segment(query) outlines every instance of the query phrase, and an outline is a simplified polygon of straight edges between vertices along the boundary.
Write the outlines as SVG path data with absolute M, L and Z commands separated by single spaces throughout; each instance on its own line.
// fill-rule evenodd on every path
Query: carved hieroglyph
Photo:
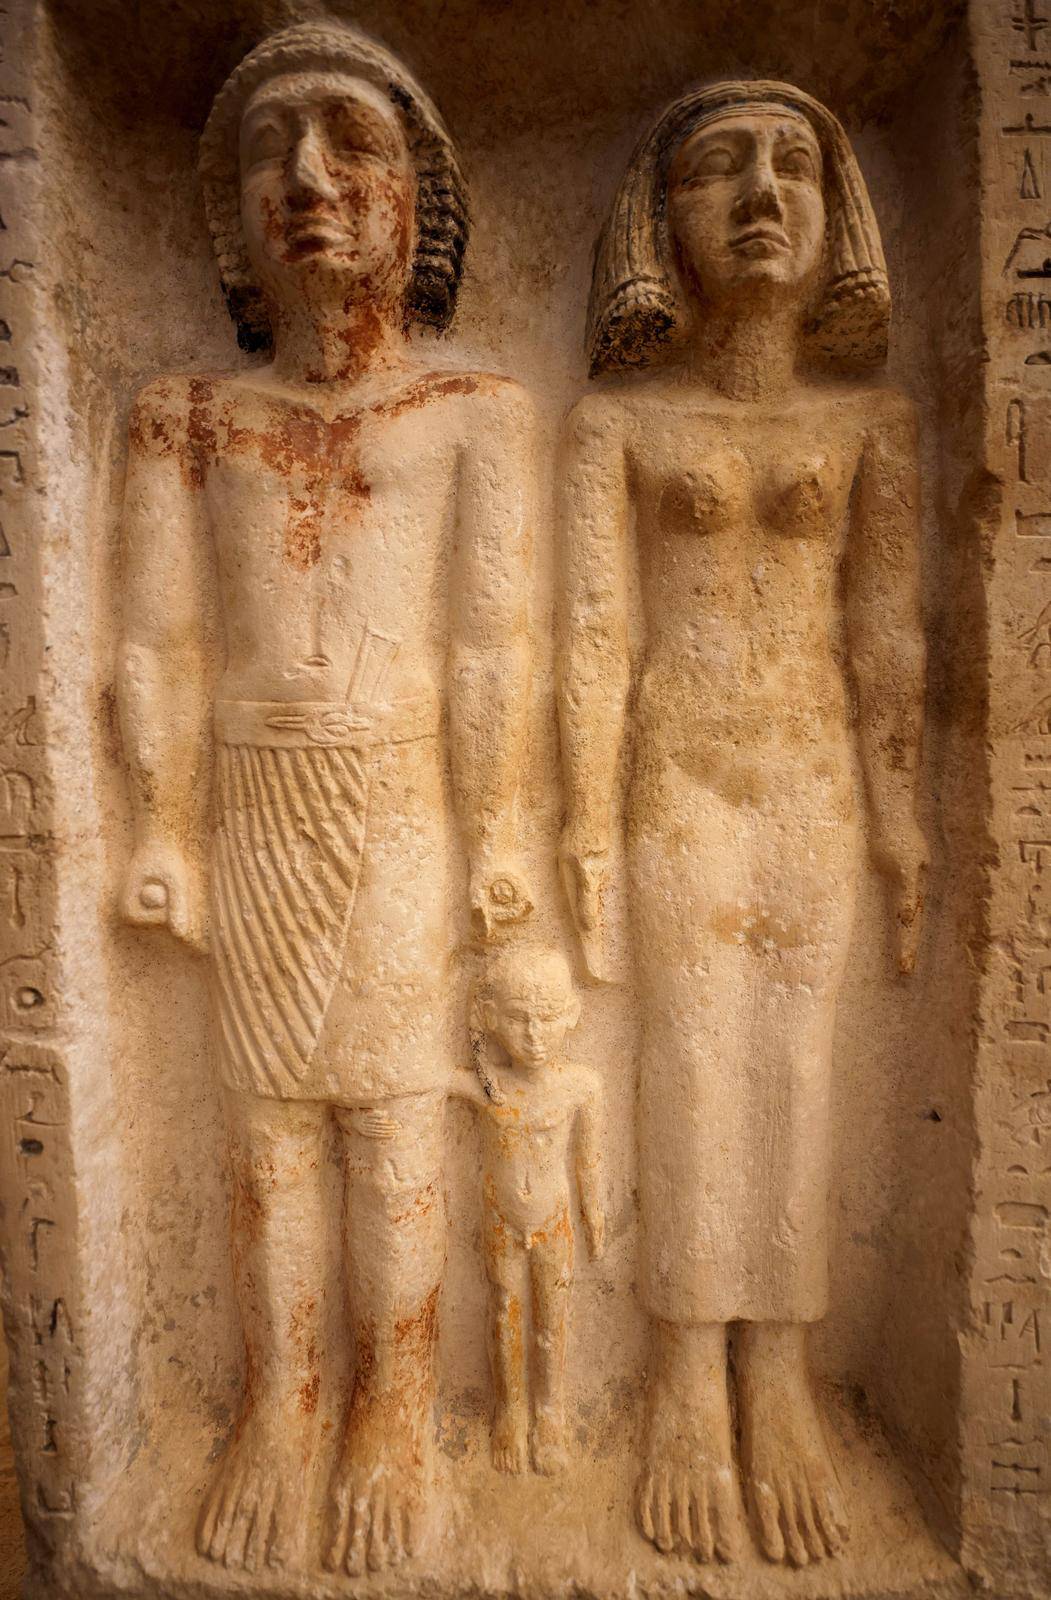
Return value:
M 563 487 L 568 593 L 561 709 L 568 793 L 563 869 L 588 966 L 603 977 L 602 895 L 611 840 L 613 787 L 633 679 L 635 743 L 628 820 L 630 881 L 643 1025 L 639 1104 L 642 1293 L 654 1339 L 638 1516 L 656 1546 L 729 1561 L 741 1543 L 727 1377 L 727 1325 L 741 1323 L 736 1358 L 742 1472 L 763 1553 L 800 1566 L 839 1551 L 848 1521 L 805 1370 L 804 1327 L 826 1311 L 829 1076 L 836 997 L 851 931 L 857 841 L 847 698 L 854 689 L 875 859 L 892 892 L 902 973 L 914 964 L 926 853 L 914 812 L 923 689 L 923 647 L 918 600 L 918 488 L 913 413 L 903 397 L 863 378 L 884 359 L 890 295 L 874 216 L 844 132 L 825 108 L 786 84 L 726 82 L 676 101 L 636 150 L 598 251 L 588 325 L 592 371 L 650 368 L 629 384 L 582 399 L 568 421 Z M 628 632 L 630 570 L 637 566 L 645 633 L 633 655 Z
M 452 936 L 448 913 L 449 830 L 442 775 L 449 746 L 479 935 L 523 917 L 531 904 L 512 860 L 515 791 L 528 667 L 526 646 L 528 404 L 515 384 L 478 373 L 420 369 L 407 350 L 407 321 L 447 325 L 455 306 L 468 220 L 456 158 L 436 111 L 395 59 L 346 26 L 303 24 L 270 37 L 242 62 L 218 96 L 202 141 L 201 165 L 214 244 L 243 343 L 272 345 L 271 361 L 247 374 L 159 378 L 140 395 L 132 419 L 126 498 L 126 624 L 120 671 L 121 723 L 136 792 L 137 843 L 122 896 L 125 915 L 143 928 L 158 925 L 210 953 L 235 1196 L 233 1259 L 247 1351 L 244 1404 L 200 1516 L 199 1550 L 227 1567 L 282 1567 L 293 1557 L 316 1459 L 325 1304 L 321 1156 L 334 1119 L 346 1163 L 346 1272 L 357 1357 L 342 1459 L 332 1485 L 326 1565 L 355 1573 L 393 1563 L 419 1548 L 429 1505 L 433 1345 L 445 1250 L 441 1141 L 447 1059 L 445 981 Z M 209 773 L 214 820 L 204 819 Z

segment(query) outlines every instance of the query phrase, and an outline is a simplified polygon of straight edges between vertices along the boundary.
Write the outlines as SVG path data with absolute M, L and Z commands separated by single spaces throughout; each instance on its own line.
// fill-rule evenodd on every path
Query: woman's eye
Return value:
M 799 149 L 786 152 L 780 158 L 778 162 L 778 170 L 786 176 L 813 179 L 817 176 L 813 160 L 809 152 L 804 149 Z
M 696 179 L 729 175 L 736 170 L 736 162 L 734 154 L 729 148 L 717 147 L 704 152 L 695 163 L 685 180 L 687 184 Z

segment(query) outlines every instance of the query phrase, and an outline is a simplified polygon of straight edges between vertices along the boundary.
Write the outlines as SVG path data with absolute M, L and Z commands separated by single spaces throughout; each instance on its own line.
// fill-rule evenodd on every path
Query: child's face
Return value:
M 514 992 L 499 993 L 493 1000 L 489 1030 L 503 1047 L 515 1065 L 529 1071 L 539 1070 L 558 1061 L 568 1032 L 579 1018 L 579 1002 L 572 993 L 523 985 Z

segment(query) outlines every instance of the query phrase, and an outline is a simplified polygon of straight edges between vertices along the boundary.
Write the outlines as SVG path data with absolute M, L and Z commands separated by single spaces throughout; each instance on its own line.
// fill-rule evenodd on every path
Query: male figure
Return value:
M 437 113 L 398 62 L 356 30 L 329 22 L 300 24 L 268 38 L 244 59 L 217 97 L 202 143 L 201 170 L 223 284 L 245 346 L 273 345 L 269 363 L 231 374 L 162 378 L 140 394 L 132 419 L 126 503 L 126 629 L 119 667 L 122 726 L 134 793 L 137 839 L 122 898 L 126 917 L 210 949 L 234 1186 L 234 1268 L 247 1352 L 244 1408 L 202 1510 L 198 1549 L 229 1566 L 281 1565 L 298 1523 L 316 1441 L 326 1288 L 322 1268 L 323 1151 L 334 1118 L 348 1174 L 346 1261 L 357 1360 L 341 1463 L 333 1487 L 326 1564 L 354 1573 L 395 1563 L 417 1541 L 426 1500 L 436 1309 L 445 1255 L 440 1126 L 447 1076 L 442 977 L 453 936 L 447 919 L 448 765 L 468 857 L 473 922 L 482 937 L 531 909 L 511 853 L 527 679 L 529 405 L 510 381 L 422 365 L 406 340 L 413 321 L 444 329 L 454 310 L 468 221 L 455 156 Z M 210 873 L 203 872 L 202 839 L 212 836 Z
M 601 1255 L 605 1234 L 599 1137 L 602 1082 L 594 1071 L 564 1060 L 565 1035 L 579 1021 L 580 1007 L 565 958 L 556 950 L 512 945 L 493 957 L 475 1001 L 475 1022 L 501 1046 L 509 1062 L 484 1088 L 474 1072 L 460 1071 L 453 1090 L 477 1108 L 484 1138 L 484 1256 L 490 1287 L 490 1347 L 495 1393 L 491 1459 L 498 1470 L 518 1474 L 526 1468 L 528 1427 L 533 1465 L 539 1473 L 554 1474 L 566 1465 L 564 1387 L 569 1305 L 573 1271 L 573 1240 L 567 1160 L 571 1145 L 581 1210 L 591 1258 Z M 533 1405 L 531 1428 L 523 1347 L 523 1279 L 531 1288 Z

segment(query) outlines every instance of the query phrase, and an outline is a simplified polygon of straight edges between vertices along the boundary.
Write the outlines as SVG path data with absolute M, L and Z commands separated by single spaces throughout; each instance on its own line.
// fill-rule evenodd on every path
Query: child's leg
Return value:
M 530 1252 L 535 1362 L 534 1413 L 532 1435 L 533 1464 L 538 1472 L 552 1474 L 561 1470 L 566 1464 L 565 1440 L 564 1387 L 570 1293 L 573 1267 L 573 1231 L 567 1208 L 545 1229 L 543 1237 L 536 1240 Z
M 525 1470 L 527 1462 L 527 1413 L 524 1380 L 523 1345 L 523 1305 L 518 1286 L 524 1273 L 523 1263 L 524 1247 L 495 1211 L 487 1211 L 483 1231 L 486 1271 L 489 1283 L 489 1345 L 494 1387 L 494 1405 L 491 1445 L 493 1465 L 499 1471 L 518 1474 Z

